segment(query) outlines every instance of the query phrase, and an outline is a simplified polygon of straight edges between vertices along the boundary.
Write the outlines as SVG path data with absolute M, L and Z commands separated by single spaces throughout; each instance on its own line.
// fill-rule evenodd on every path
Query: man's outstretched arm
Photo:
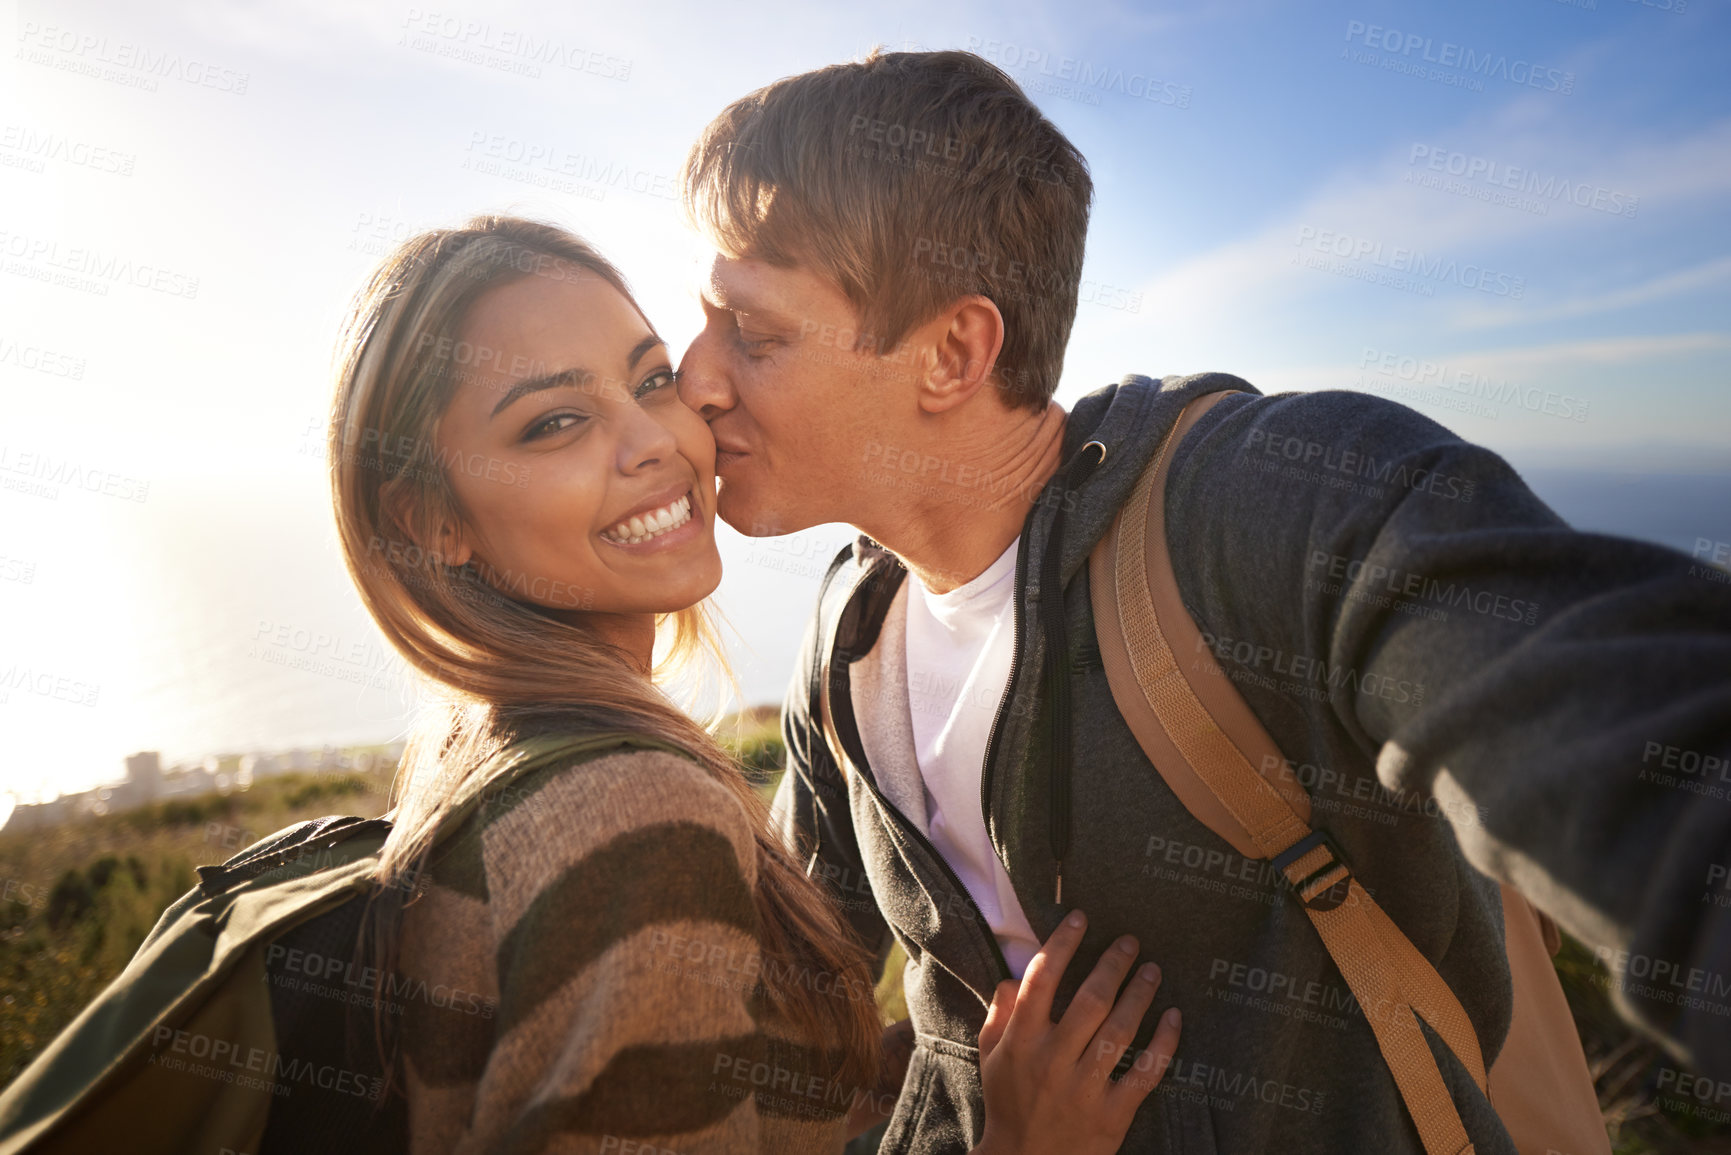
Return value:
M 1731 609 L 1728 575 L 1666 547 L 1570 530 L 1499 457 L 1403 407 L 1359 394 L 1324 393 L 1222 402 L 1176 454 L 1167 510 L 1175 565 L 1199 621 L 1248 623 L 1247 639 L 1322 665 L 1309 669 L 1349 736 L 1374 758 L 1384 787 L 1434 797 L 1471 863 L 1514 885 L 1604 958 L 1618 984 L 1620 1008 L 1704 1073 L 1731 1076 Z

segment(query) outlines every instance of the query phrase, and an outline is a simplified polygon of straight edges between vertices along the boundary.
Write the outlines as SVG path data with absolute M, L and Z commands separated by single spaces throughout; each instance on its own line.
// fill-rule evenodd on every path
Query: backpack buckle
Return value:
M 1296 897 L 1307 909 L 1324 912 L 1335 909 L 1346 900 L 1353 877 L 1350 866 L 1341 848 L 1326 829 L 1318 828 L 1273 859 L 1273 865 L 1284 877 L 1288 868 L 1318 847 L 1328 849 L 1330 860 L 1296 881 L 1288 880 Z M 1334 884 L 1307 898 L 1306 890 L 1338 869 L 1344 873 Z

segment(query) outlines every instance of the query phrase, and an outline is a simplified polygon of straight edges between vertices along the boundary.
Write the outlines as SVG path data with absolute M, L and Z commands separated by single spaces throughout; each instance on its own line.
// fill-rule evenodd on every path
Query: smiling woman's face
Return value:
M 473 558 L 488 583 L 510 596 L 555 610 L 610 614 L 657 614 L 691 606 L 713 591 L 722 573 L 714 538 L 714 443 L 703 420 L 679 400 L 666 348 L 627 299 L 602 278 L 561 261 L 541 271 L 489 289 L 472 305 L 459 332 L 460 381 L 438 426 L 435 448 L 466 519 L 442 545 L 447 562 L 459 565 Z

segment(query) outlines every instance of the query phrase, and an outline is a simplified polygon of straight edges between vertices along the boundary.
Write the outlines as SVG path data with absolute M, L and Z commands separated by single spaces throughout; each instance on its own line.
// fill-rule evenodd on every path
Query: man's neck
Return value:
M 917 484 L 897 493 L 900 498 L 857 527 L 893 553 L 935 594 L 952 591 L 987 570 L 1019 536 L 1028 513 L 1060 465 L 1066 414 L 1052 402 L 1042 411 L 1015 409 L 1006 420 L 940 436 L 941 453 L 924 454 L 921 473 L 910 478 Z

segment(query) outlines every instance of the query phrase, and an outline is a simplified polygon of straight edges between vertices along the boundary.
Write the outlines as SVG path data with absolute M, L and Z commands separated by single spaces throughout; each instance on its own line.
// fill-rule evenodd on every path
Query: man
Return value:
M 1420 1151 L 1420 1140 L 1367 1021 L 1278 870 L 1235 851 L 1189 813 L 1148 761 L 1113 703 L 1096 646 L 1086 561 L 1187 401 L 1231 389 L 1174 450 L 1165 509 L 1177 586 L 1210 651 L 1282 751 L 1357 878 L 1457 996 L 1489 1064 L 1505 1037 L 1512 1007 L 1497 885 L 1473 867 L 1510 879 L 1573 932 L 1610 949 L 1616 978 L 1643 957 L 1731 983 L 1731 919 L 1696 925 L 1731 813 L 1639 773 L 1652 746 L 1719 758 L 1731 747 L 1731 597 L 1671 550 L 1571 532 L 1500 459 L 1402 406 L 1355 393 L 1267 396 L 1227 375 L 1127 380 L 1089 395 L 1067 414 L 1051 402 L 1077 302 L 1091 189 L 1084 159 L 1000 70 L 967 53 L 892 53 L 793 77 L 741 99 L 712 121 L 687 160 L 686 207 L 717 251 L 703 296 L 708 323 L 681 364 L 681 396 L 706 416 L 717 439 L 721 516 L 746 534 L 780 534 L 842 520 L 865 536 L 831 568 L 783 713 L 789 760 L 775 816 L 881 954 L 897 939 L 917 1046 L 885 1150 L 961 1152 L 983 1133 L 977 1036 L 993 994 L 1072 907 L 1090 916 L 1084 954 L 1134 934 L 1186 1022 L 1176 1065 L 1136 1117 L 1125 1151 Z M 1623 993 L 1641 1019 L 1706 1069 L 1728 1070 L 1725 989 L 1712 1014 L 1632 983 Z M 1513 1151 L 1497 1116 L 1456 1058 L 1427 1027 L 1425 1038 L 1476 1151 Z

